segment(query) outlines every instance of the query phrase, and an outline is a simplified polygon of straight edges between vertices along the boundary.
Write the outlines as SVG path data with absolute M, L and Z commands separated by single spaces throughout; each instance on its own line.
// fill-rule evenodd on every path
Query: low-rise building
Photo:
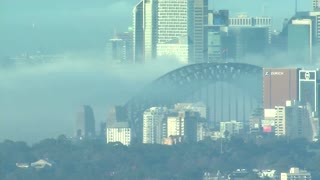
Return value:
M 305 170 L 301 170 L 301 169 L 295 167 L 291 167 L 293 168 L 290 168 L 289 173 L 281 173 L 281 179 L 279 180 L 311 180 L 312 178 L 311 173 Z

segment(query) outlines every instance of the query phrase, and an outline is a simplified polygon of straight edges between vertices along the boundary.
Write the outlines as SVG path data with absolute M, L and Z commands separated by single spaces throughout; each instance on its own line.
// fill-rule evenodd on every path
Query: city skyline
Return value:
M 13 87 L 15 89 L 11 92 L 15 92 L 17 95 L 16 97 L 10 96 L 5 98 L 5 101 L 3 102 L 3 106 L 7 106 L 4 108 L 9 110 L 6 112 L 2 113 L 4 117 L 3 119 L 15 119 L 18 121 L 23 121 L 22 124 L 26 124 L 23 120 L 19 120 L 24 118 L 28 119 L 32 119 L 28 121 L 35 122 L 39 122 L 40 119 L 51 119 L 50 123 L 55 124 L 53 119 L 64 119 L 64 120 L 68 119 L 69 120 L 63 122 L 69 122 L 69 128 L 71 125 L 71 112 L 73 112 L 70 107 L 74 107 L 79 105 L 80 104 L 97 104 L 99 110 L 98 114 L 100 114 L 99 117 L 99 121 L 103 121 L 105 105 L 103 101 L 101 103 L 101 101 L 97 103 L 90 103 L 100 99 L 94 95 L 89 95 L 86 91 L 94 91 L 90 88 L 86 87 L 84 88 L 84 87 L 83 83 L 80 79 L 75 83 L 79 88 L 79 89 L 83 88 L 87 90 L 79 94 L 84 97 L 83 98 L 79 98 L 77 94 L 73 94 L 73 91 L 77 91 L 75 90 L 71 90 L 67 92 L 70 96 L 71 94 L 72 99 L 77 99 L 75 103 L 68 103 L 68 106 L 64 104 L 65 108 L 69 110 L 69 114 L 64 110 L 60 110 L 66 114 L 67 114 L 68 118 L 64 117 L 64 118 L 60 116 L 55 118 L 49 118 L 45 115 L 49 114 L 53 111 L 47 109 L 60 109 L 58 103 L 55 105 L 49 105 L 52 106 L 45 110 L 43 114 L 41 113 L 38 115 L 33 115 L 37 113 L 37 108 L 33 108 L 29 107 L 25 109 L 29 109 L 29 112 L 23 113 L 27 115 L 24 117 L 19 117 L 19 115 L 8 115 L 8 112 L 9 113 L 13 113 L 15 111 L 13 103 L 10 103 L 11 99 L 18 99 L 14 102 L 19 102 L 19 98 L 28 100 L 28 93 L 36 95 L 42 95 L 42 97 L 46 97 L 45 93 L 42 92 L 41 89 L 42 86 L 38 83 L 43 83 L 41 82 L 45 81 L 49 83 L 48 85 L 44 85 L 45 87 L 45 91 L 49 92 L 53 94 L 57 94 L 56 93 L 55 90 L 58 92 L 63 92 L 64 88 L 58 87 L 54 90 L 50 90 L 54 85 L 50 83 L 51 82 L 40 78 L 42 75 L 43 79 L 45 77 L 44 75 L 48 72 L 55 74 L 58 70 L 54 68 L 60 69 L 64 73 L 62 74 L 67 75 L 67 79 L 71 80 L 72 79 L 77 75 L 70 75 L 69 72 L 74 72 L 79 75 L 81 75 L 81 71 L 85 71 L 89 68 L 92 68 L 88 71 L 92 73 L 95 72 L 97 68 L 100 74 L 98 74 L 92 75 L 92 78 L 97 79 L 100 84 L 104 83 L 104 81 L 109 81 L 110 83 L 112 82 L 109 77 L 101 76 L 101 74 L 104 75 L 106 70 L 102 70 L 100 69 L 101 65 L 100 63 L 95 63 L 98 61 L 92 61 L 92 64 L 88 63 L 83 63 L 81 62 L 79 66 L 77 67 L 73 67 L 73 65 L 69 65 L 68 63 L 62 62 L 54 63 L 54 66 L 46 65 L 44 66 L 48 69 L 44 69 L 40 70 L 38 68 L 42 69 L 40 68 L 42 67 L 33 67 L 31 68 L 27 67 L 27 69 L 18 69 L 14 71 L 9 73 L 9 78 L 7 81 L 5 88 L 2 89 L 3 93 L 3 94 L 7 94 L 10 88 L 11 91 Z M 26 22 L 24 22 L 20 24 L 26 27 L 38 29 L 37 33 L 45 32 L 48 29 L 42 29 L 44 23 L 43 22 L 40 17 L 35 17 L 36 12 L 31 12 L 27 10 L 22 8 L 21 10 L 23 10 L 13 17 L 11 13 L 6 11 L 4 12 L 9 15 L 5 17 L 4 23 L 9 24 L 6 28 L 15 27 L 11 25 L 14 24 L 19 25 L 18 21 L 14 18 L 21 17 L 21 15 L 31 15 L 25 17 Z M 160 76 L 160 75 L 173 69 L 180 66 L 181 65 L 177 64 L 168 68 L 162 68 L 166 70 L 160 70 L 154 75 L 150 75 L 150 77 L 146 77 L 142 84 L 146 84 L 156 78 Z M 31 85 L 29 86 L 35 86 L 33 87 L 29 87 L 30 91 L 22 92 L 20 92 L 18 87 L 21 82 L 25 82 L 27 81 L 27 77 L 36 79 L 34 81 L 30 81 Z M 59 24 L 59 18 L 61 18 L 66 12 L 61 12 L 61 14 L 57 13 L 60 14 L 55 18 L 53 18 L 52 25 L 54 25 L 56 29 L 57 28 L 62 27 L 66 23 L 61 21 L 61 24 Z M 122 18 L 124 19 L 128 19 L 128 23 L 124 23 L 122 26 L 126 29 L 131 23 L 132 18 L 131 18 L 133 6 L 129 5 L 128 5 L 129 10 L 127 16 L 130 18 Z M 106 98 L 104 99 L 108 99 L 108 95 L 101 95 L 105 93 L 102 91 L 108 89 L 108 88 L 101 85 L 100 86 L 98 92 L 99 96 L 102 96 Z M 67 7 L 61 8 L 65 11 L 66 11 L 70 8 L 73 9 L 75 14 L 79 18 L 80 14 L 77 14 L 77 10 L 72 8 L 71 8 L 72 4 L 71 2 Z M 71 59 L 81 59 L 78 57 L 83 55 L 82 54 L 78 55 L 68 55 L 68 53 L 66 53 L 68 57 L 66 59 L 70 60 Z M 90 57 L 93 54 L 96 55 L 95 53 L 85 53 L 84 52 L 85 56 L 90 56 L 88 57 L 90 58 L 82 58 L 81 56 L 82 61 L 89 61 L 92 57 Z M 50 49 L 51 44 L 56 44 L 51 41 L 45 42 L 47 41 L 43 41 L 39 44 L 43 44 L 47 45 L 48 49 Z M 219 5 L 219 2 L 216 3 L 216 6 L 220 9 L 222 9 L 228 5 L 230 5 L 230 2 L 225 1 L 227 2 L 222 6 Z M 49 102 L 55 102 L 55 103 L 59 101 L 62 105 L 63 104 L 67 101 L 59 98 L 56 100 L 49 100 Z M 22 101 L 21 105 L 16 106 L 22 111 L 27 105 L 23 102 Z M 81 11 L 81 17 L 88 15 L 88 14 L 93 11 Z M 112 4 L 118 7 L 122 7 L 123 4 L 127 4 L 127 2 L 119 2 L 119 3 Z M 27 37 L 19 39 L 21 39 L 22 44 L 29 44 L 27 43 L 30 39 L 27 41 L 25 38 L 29 38 L 31 37 L 25 36 Z M 55 80 L 56 79 L 52 77 L 54 82 L 59 84 L 59 81 L 64 78 L 61 73 L 61 75 L 59 75 L 60 80 Z M 39 105 L 34 106 L 37 107 L 46 102 L 43 100 L 38 100 L 36 101 Z M 60 12 L 60 11 L 59 7 L 58 9 L 53 8 L 49 12 L 53 13 L 57 11 L 58 12 Z M 120 85 L 120 89 L 125 89 L 129 89 L 127 85 Z M 97 14 L 92 18 L 97 17 L 98 19 L 105 16 L 105 14 L 102 13 L 101 16 L 97 15 Z M 11 2 L 6 2 L 7 7 L 11 7 L 14 3 L 14 2 L 9 3 Z M 236 13 L 236 11 L 232 11 L 232 8 L 230 8 L 230 11 L 233 16 L 237 14 Z M 99 46 L 102 49 L 104 49 L 105 44 L 102 42 Z M 49 8 L 45 5 L 40 3 L 39 6 L 45 8 L 43 9 Z M 248 9 L 248 15 L 253 16 L 257 14 L 250 12 Z M 103 34 L 107 31 L 105 27 L 98 31 L 104 32 L 103 33 Z M 105 35 L 103 41 L 106 42 L 108 38 L 108 35 Z M 134 89 L 134 92 L 137 92 L 139 88 L 137 85 Z M 8 132 L 10 135 L 6 137 L 14 137 L 13 133 Z M 8 127 L 13 127 L 16 125 L 8 123 L 11 125 L 5 125 Z M 111 75 L 112 77 L 118 75 L 118 72 L 116 72 Z M 51 135 L 56 134 L 55 130 L 51 130 Z M 8 48 L 12 42 L 10 42 L 4 49 Z M 66 86 L 71 89 L 74 87 L 72 85 Z M 125 70 L 118 70 L 123 74 L 124 74 Z M 129 81 L 133 80 L 129 77 L 125 77 Z M 90 84 L 91 80 L 86 80 L 85 82 Z M 137 68 L 138 69 L 134 73 L 141 71 L 141 69 Z M 110 31 L 114 32 L 114 28 L 110 28 Z M 148 73 L 152 73 L 153 70 L 150 69 Z M 129 95 L 126 97 L 120 99 L 125 99 L 129 98 Z M 28 28 L 26 28 L 26 34 L 28 34 Z M 86 46 L 88 46 L 87 45 L 83 43 L 78 43 Z M 61 131 L 59 132 L 64 132 L 69 130 L 64 129 L 66 130 Z M 10 24 L 9 21 L 12 17 L 12 21 Z M 90 26 L 90 24 L 82 23 L 86 25 Z M 115 97 L 114 94 L 118 94 L 113 92 L 113 97 Z M 90 100 L 91 97 L 95 98 L 93 99 L 95 100 Z M 58 47 L 59 43 L 54 46 Z M 94 6 L 97 4 L 93 4 L 93 8 L 94 10 Z M 68 18 L 66 19 L 70 20 L 73 18 Z M 76 47 L 74 51 L 78 51 Z M 42 53 L 46 53 L 45 49 Z M 24 138 L 24 136 L 20 136 L 20 138 Z M 138 76 L 143 77 L 143 74 Z M 208 8 L 212 7 L 210 4 Z M 68 43 L 67 44 L 71 42 L 72 41 L 67 41 Z M 74 47 L 72 44 L 70 47 Z M 34 48 L 35 51 L 38 48 Z M 3 79 L 7 79 L 4 76 Z M 28 86 L 27 82 L 25 86 Z M 93 86 L 97 84 L 91 84 Z M 123 102 L 126 100 L 120 100 Z M 44 123 L 43 126 L 47 126 Z M 22 130 L 22 127 L 18 128 Z M 100 56 L 98 59 L 101 60 Z M 32 137 L 37 136 L 36 134 Z M 100 10 L 99 13 L 101 13 L 102 12 Z M 64 97 L 63 99 L 68 99 Z M 8 37 L 12 37 L 10 36 L 5 36 Z M 121 77 L 118 79 L 121 80 Z M 130 88 L 132 86 L 130 85 L 129 85 Z M 132 95 L 135 93 L 131 93 L 133 94 L 129 94 Z M 4 128 L 7 129 L 11 129 L 9 128 Z M 123 88 L 123 86 L 127 87 Z M 6 120 L 7 122 L 10 120 Z M 75 39 L 77 39 L 76 36 Z M 152 65 L 149 66 L 152 67 Z M 68 95 L 65 96 L 68 97 Z M 77 24 L 72 24 L 75 25 Z M 35 40 L 37 39 L 36 37 Z M 20 41 L 15 41 L 18 42 Z M 18 51 L 21 52 L 23 51 Z

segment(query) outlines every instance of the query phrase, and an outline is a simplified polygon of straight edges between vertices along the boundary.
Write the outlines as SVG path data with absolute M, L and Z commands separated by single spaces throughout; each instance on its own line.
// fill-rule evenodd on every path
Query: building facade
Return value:
M 106 134 L 106 139 L 107 143 L 118 142 L 122 143 L 124 145 L 130 145 L 131 139 L 131 129 L 128 123 L 129 122 L 116 122 L 111 125 L 107 127 Z
M 311 107 L 313 112 L 315 112 L 315 114 L 318 114 L 318 92 L 319 94 L 318 71 L 316 70 L 300 70 L 299 73 L 299 100 L 302 104 L 307 105 L 307 103 L 309 103 Z
M 307 64 L 312 64 L 313 57 L 313 27 L 312 20 L 310 19 L 294 19 L 296 20 L 292 20 L 292 23 L 288 25 L 288 50 L 289 54 L 293 56 L 297 62 Z
M 288 173 L 281 173 L 280 178 L 280 180 L 311 180 L 312 178 L 311 173 L 305 170 L 302 170 L 298 168 L 294 167 L 290 168 L 290 169 Z
M 181 63 L 204 62 L 204 51 L 206 44 L 206 39 L 204 31 L 204 26 L 207 22 L 207 10 L 208 0 L 141 0 L 135 7 L 133 11 L 134 16 L 133 21 L 133 37 L 134 41 L 133 44 L 135 62 L 141 61 L 142 62 L 146 62 L 159 57 L 166 56 L 176 57 Z
M 221 137 L 226 138 L 228 138 L 235 135 L 240 134 L 242 129 L 243 129 L 243 124 L 242 122 L 232 121 L 227 121 L 225 122 L 220 122 L 220 131 Z
M 145 143 L 156 144 L 154 143 L 160 144 L 163 142 L 163 138 L 167 138 L 166 129 L 166 121 L 165 123 L 166 118 L 167 110 L 166 108 L 158 107 L 154 107 L 147 109 L 143 114 L 143 143 Z
M 142 0 L 134 7 L 133 12 L 133 62 L 136 63 L 140 63 L 144 62 L 144 18 L 143 20 L 144 14 L 144 1 Z
M 75 137 L 78 138 L 82 139 L 83 138 L 91 138 L 95 137 L 95 122 L 94 115 L 93 111 L 91 107 L 87 105 L 83 105 L 77 113 L 76 119 L 75 130 Z
M 287 100 L 298 100 L 299 91 L 298 86 L 298 75 L 299 69 L 295 68 L 288 69 L 274 68 L 264 68 L 263 71 L 263 97 L 264 109 L 272 109 L 276 106 L 285 106 Z
M 275 135 L 279 137 L 281 136 L 289 138 L 289 139 L 304 138 L 310 141 L 312 141 L 314 137 L 313 138 L 315 132 L 313 132 L 312 127 L 312 122 L 313 120 L 311 115 L 306 106 L 302 106 L 299 101 L 287 101 L 285 106 L 275 106 L 276 113 L 275 118 Z

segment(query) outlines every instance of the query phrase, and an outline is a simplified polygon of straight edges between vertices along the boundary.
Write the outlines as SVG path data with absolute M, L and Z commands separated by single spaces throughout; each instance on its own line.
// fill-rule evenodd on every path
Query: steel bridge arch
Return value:
M 200 88 L 212 83 L 221 82 L 228 82 L 234 84 L 234 85 L 243 89 L 257 99 L 257 101 L 261 101 L 262 93 L 262 68 L 258 66 L 249 64 L 239 63 L 201 63 L 197 64 L 193 64 L 182 67 L 167 73 L 157 79 L 147 86 L 139 93 L 127 102 L 124 107 L 138 113 L 152 106 L 159 106 L 170 105 L 184 100 L 186 96 Z

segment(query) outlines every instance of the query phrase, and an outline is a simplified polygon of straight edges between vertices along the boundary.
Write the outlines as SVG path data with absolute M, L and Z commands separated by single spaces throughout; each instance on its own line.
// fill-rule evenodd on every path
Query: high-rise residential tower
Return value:
M 166 121 L 165 123 L 166 118 L 165 116 L 167 112 L 166 108 L 157 107 L 153 107 L 148 109 L 143 113 L 143 143 L 148 143 L 153 144 L 158 143 L 156 144 L 161 144 L 163 140 L 163 138 L 166 138 Z
M 85 105 L 81 107 L 77 114 L 75 128 L 75 136 L 78 138 L 87 138 L 94 137 L 95 135 L 95 122 L 94 115 L 93 111 L 91 107 L 87 105 Z

